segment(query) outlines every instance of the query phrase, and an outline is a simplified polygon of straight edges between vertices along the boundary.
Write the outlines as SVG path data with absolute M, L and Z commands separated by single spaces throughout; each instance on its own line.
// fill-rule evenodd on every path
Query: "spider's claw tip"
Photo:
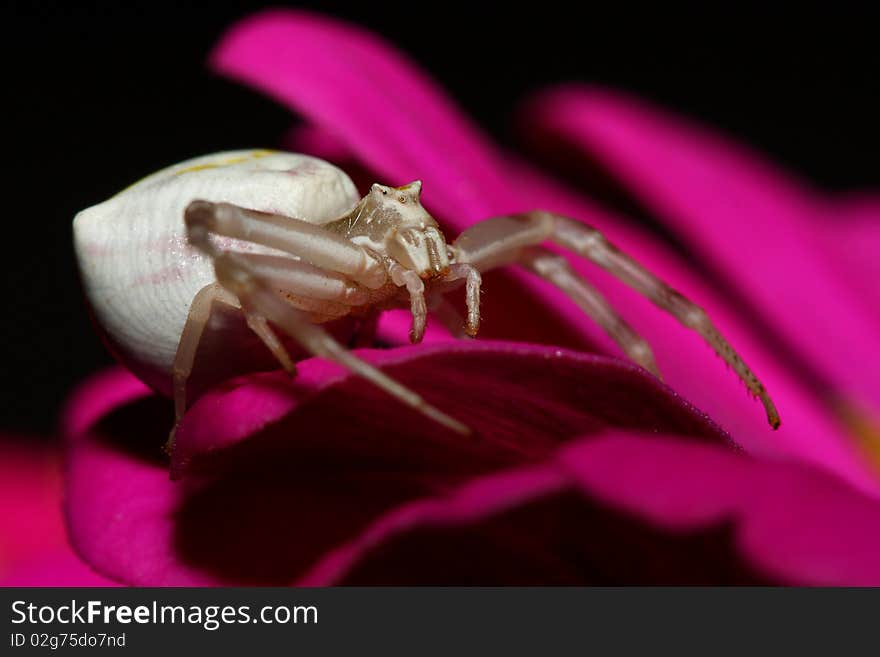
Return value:
M 762 395 L 757 395 L 764 406 L 767 414 L 768 422 L 773 430 L 778 430 L 781 425 L 781 420 L 777 410 L 771 399 L 765 393 Z
M 162 451 L 165 456 L 170 458 L 173 454 L 175 443 L 176 433 L 178 425 L 176 422 L 174 426 L 170 432 L 167 440 L 161 448 Z

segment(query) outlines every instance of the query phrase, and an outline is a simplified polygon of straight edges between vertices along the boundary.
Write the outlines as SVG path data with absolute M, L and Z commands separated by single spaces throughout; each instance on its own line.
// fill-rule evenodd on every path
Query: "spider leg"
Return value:
M 414 344 L 422 341 L 426 325 L 427 310 L 424 293 L 426 288 L 420 277 L 415 271 L 406 269 L 397 263 L 392 263 L 388 271 L 394 284 L 400 286 L 406 286 L 410 296 L 411 305 L 412 323 L 410 334 L 410 341 Z
M 369 289 L 351 280 L 348 276 L 316 266 L 304 261 L 281 256 L 247 253 L 238 253 L 241 260 L 247 264 L 252 272 L 268 285 L 283 290 L 293 291 L 299 296 L 318 301 L 326 301 L 330 305 L 358 306 L 367 303 L 371 294 Z
M 184 217 L 190 242 L 207 252 L 216 251 L 208 237 L 209 232 L 221 236 L 235 238 L 277 249 L 298 257 L 322 269 L 338 272 L 371 289 L 377 289 L 386 283 L 387 275 L 383 264 L 366 250 L 354 244 L 342 236 L 328 231 L 321 227 L 296 218 L 246 209 L 229 203 L 214 203 L 206 201 L 193 201 L 186 208 Z
M 313 322 L 320 323 L 348 315 L 353 307 L 367 303 L 371 290 L 352 281 L 342 274 L 322 269 L 304 261 L 282 256 L 248 253 L 237 253 L 242 261 L 247 263 L 254 275 L 259 277 L 272 287 L 293 306 L 308 313 Z
M 661 280 L 609 242 L 599 231 L 583 223 L 559 215 L 541 211 L 535 211 L 518 215 L 499 217 L 478 223 L 462 233 L 453 245 L 457 262 L 469 262 L 482 271 L 518 261 L 522 249 L 549 240 L 594 262 L 668 312 L 685 326 L 697 332 L 732 369 L 745 384 L 752 395 L 763 403 L 771 427 L 778 428 L 780 421 L 778 413 L 764 386 L 733 348 L 714 326 L 705 311 Z
M 451 264 L 449 270 L 444 276 L 436 280 L 440 286 L 462 280 L 466 280 L 466 295 L 468 311 L 468 318 L 463 332 L 451 323 L 460 320 L 457 313 L 442 298 L 441 290 L 433 290 L 432 299 L 432 312 L 437 315 L 452 334 L 458 337 L 462 334 L 469 337 L 475 336 L 479 329 L 480 318 L 479 311 L 481 277 L 479 272 L 474 266 L 464 263 Z M 414 343 L 422 342 L 426 323 L 427 309 L 425 298 L 425 285 L 417 273 L 394 262 L 388 269 L 393 283 L 399 286 L 406 286 L 410 296 L 413 321 L 409 339 Z
M 543 247 L 526 247 L 521 250 L 517 262 L 525 268 L 540 277 L 552 283 L 569 297 L 613 339 L 630 359 L 659 378 L 662 378 L 649 345 L 615 310 L 598 290 L 576 272 L 565 258 Z
M 172 367 L 172 375 L 175 417 L 174 424 L 165 447 L 166 452 L 170 453 L 173 447 L 176 430 L 187 409 L 187 383 L 193 368 L 198 347 L 215 303 L 221 303 L 236 308 L 240 307 L 239 300 L 232 294 L 216 282 L 204 287 L 194 296 L 178 345 Z M 296 368 L 277 336 L 268 325 L 263 317 L 243 309 L 247 324 L 279 361 L 287 372 L 292 376 L 296 374 Z
M 186 411 L 186 383 L 192 371 L 198 346 L 205 328 L 211 315 L 212 307 L 215 302 L 221 302 L 234 307 L 241 307 L 237 299 L 216 282 L 199 289 L 191 303 L 188 316 L 179 340 L 172 368 L 173 389 L 175 410 L 175 427 L 179 423 Z
M 286 302 L 310 312 L 310 318 L 324 321 L 348 314 L 352 305 L 362 304 L 368 299 L 369 291 L 341 274 L 323 270 L 303 261 L 282 256 L 242 253 L 237 256 L 250 266 L 255 275 L 265 280 L 267 285 L 286 295 Z M 197 349 L 216 301 L 242 310 L 248 325 L 292 377 L 296 375 L 296 366 L 264 315 L 247 305 L 217 282 L 203 287 L 194 297 L 179 342 L 172 369 L 175 410 L 175 422 L 165 450 L 173 448 L 174 434 L 187 409 L 186 395 L 187 381 L 192 371 Z M 198 247 L 213 253 L 213 246 L 207 240 L 203 243 L 196 241 Z
M 292 377 L 296 376 L 296 366 L 290 357 L 277 335 L 269 325 L 265 317 L 245 309 L 245 319 L 250 329 L 258 336 L 279 362 L 284 370 Z
M 475 337 L 479 331 L 480 323 L 480 312 L 481 276 L 479 270 L 474 265 L 467 263 L 452 263 L 449 268 L 449 272 L 443 277 L 442 281 L 447 282 L 457 281 L 462 279 L 466 280 L 466 289 L 465 293 L 468 312 L 464 332 L 470 337 Z
M 466 435 L 471 433 L 469 428 L 428 403 L 418 394 L 349 352 L 321 327 L 311 323 L 303 312 L 293 307 L 278 295 L 271 286 L 255 273 L 244 258 L 234 253 L 213 253 L 217 281 L 241 300 L 242 305 L 270 321 L 300 343 L 311 354 L 336 362 L 369 381 L 393 397 L 432 420 L 458 433 Z

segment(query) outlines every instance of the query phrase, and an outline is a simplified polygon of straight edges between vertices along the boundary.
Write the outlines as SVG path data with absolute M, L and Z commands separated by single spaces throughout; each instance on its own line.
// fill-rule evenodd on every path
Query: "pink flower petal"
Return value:
M 473 476 L 546 458 L 566 438 L 615 426 L 644 431 L 673 431 L 725 445 L 727 438 L 712 422 L 642 370 L 619 361 L 529 345 L 460 342 L 446 345 L 367 352 L 361 354 L 472 427 L 477 434 L 468 440 L 438 428 L 360 380 L 317 358 L 300 363 L 300 378 L 293 382 L 279 374 L 257 374 L 207 394 L 192 407 L 178 433 L 177 455 L 185 478 L 172 482 L 160 451 L 171 416 L 169 403 L 147 394 L 118 370 L 86 384 L 72 400 L 67 418 L 85 417 L 80 408 L 105 408 L 105 414 L 67 425 L 79 431 L 69 436 L 67 512 L 71 538 L 78 551 L 101 573 L 136 585 L 282 584 L 292 582 L 331 549 L 357 535 L 377 517 L 404 502 L 450 490 Z M 103 395 L 114 395 L 115 405 L 101 402 Z
M 269 10 L 245 19 L 229 31 L 212 55 L 212 64 L 218 71 L 253 85 L 294 108 L 317 124 L 330 127 L 332 132 L 350 144 L 355 144 L 364 162 L 376 172 L 393 171 L 403 182 L 420 178 L 425 182 L 424 201 L 435 205 L 434 189 L 454 188 L 457 204 L 444 214 L 459 214 L 466 224 L 499 211 L 497 198 L 506 192 L 508 184 L 494 162 L 495 152 L 485 137 L 427 77 L 405 57 L 367 31 L 330 18 L 301 11 Z M 513 204 L 501 211 L 516 211 L 521 208 Z M 386 130 L 394 133 L 396 138 L 389 143 Z
M 3 520 L 3 530 L 0 534 L 0 586 L 111 586 L 113 582 L 99 576 L 77 557 L 68 544 L 61 511 L 62 489 L 60 459 L 54 448 L 43 439 L 3 435 L 0 439 L 0 516 Z
M 0 573 L 6 570 L 10 562 L 15 562 L 47 545 L 63 545 L 65 541 L 63 525 L 58 522 L 60 506 L 61 470 L 56 454 L 44 441 L 22 436 L 1 436 L 0 441 L 0 516 L 3 520 L 3 531 L 0 535 Z
M 71 548 L 65 545 L 51 551 L 46 551 L 22 561 L 13 570 L 0 580 L 0 586 L 5 587 L 112 587 L 121 586 L 118 582 L 99 575 L 76 555 Z
M 780 408 L 784 428 L 775 434 L 769 431 L 758 406 L 748 404 L 736 379 L 716 361 L 700 339 L 671 320 L 646 301 L 588 264 L 577 265 L 624 313 L 628 320 L 652 343 L 666 381 L 722 424 L 746 448 L 757 452 L 793 454 L 830 469 L 865 490 L 880 494 L 880 483 L 857 448 L 805 384 L 773 350 L 759 341 L 749 321 L 733 313 L 728 302 L 668 249 L 619 217 L 605 212 L 498 153 L 472 125 L 404 57 L 373 36 L 353 27 L 299 12 L 271 11 L 246 19 L 231 30 L 216 49 L 212 60 L 217 70 L 262 89 L 332 133 L 337 154 L 342 140 L 356 157 L 385 180 L 399 182 L 418 177 L 424 179 L 426 204 L 451 230 L 461 230 L 479 219 L 515 210 L 541 207 L 584 219 L 703 306 L 764 381 Z M 557 291 L 519 271 L 489 273 L 484 277 L 483 336 L 590 349 L 598 345 L 610 353 L 619 353 L 597 327 Z M 377 71 L 394 83 L 395 97 L 408 99 L 406 107 L 389 98 L 384 85 L 370 84 Z
M 342 584 L 485 583 L 673 584 L 768 583 L 876 586 L 880 581 L 880 503 L 863 496 L 820 471 L 797 464 L 760 461 L 715 446 L 674 437 L 628 435 L 617 432 L 572 442 L 543 464 L 494 473 L 472 480 L 445 496 L 408 502 L 382 516 L 353 540 L 332 551 L 300 581 L 310 585 Z
M 829 202 L 814 226 L 820 249 L 827 258 L 841 285 L 845 285 L 853 290 L 865 309 L 874 315 L 875 321 L 880 322 L 880 260 L 877 256 L 880 251 L 880 197 L 864 195 Z
M 535 102 L 527 122 L 574 143 L 610 170 L 687 243 L 711 269 L 727 279 L 771 325 L 798 360 L 821 372 L 820 385 L 831 384 L 839 396 L 870 402 L 880 410 L 880 358 L 875 347 L 880 337 L 880 321 L 866 312 L 853 290 L 832 276 L 823 256 L 824 240 L 816 240 L 811 227 L 821 209 L 817 197 L 749 152 L 704 130 L 653 109 L 644 103 L 611 91 L 567 86 L 544 95 Z

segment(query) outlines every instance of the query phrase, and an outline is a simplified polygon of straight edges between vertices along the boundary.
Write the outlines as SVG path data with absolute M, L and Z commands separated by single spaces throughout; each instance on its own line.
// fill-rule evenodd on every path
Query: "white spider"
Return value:
M 429 306 L 456 336 L 476 335 L 480 321 L 480 272 L 513 263 L 557 286 L 604 329 L 632 360 L 659 377 L 650 347 L 563 258 L 540 245 L 547 240 L 595 262 L 701 335 L 763 403 L 771 426 L 779 426 L 779 416 L 763 385 L 711 323 L 705 312 L 609 243 L 598 231 L 582 223 L 540 210 L 488 219 L 467 229 L 450 245 L 420 201 L 421 182 L 416 181 L 399 188 L 375 184 L 362 199 L 347 174 L 320 159 L 275 151 L 236 151 L 205 156 L 161 170 L 101 204 L 80 212 L 74 220 L 75 245 L 86 293 L 112 350 L 134 373 L 156 389 L 174 397 L 177 424 L 186 410 L 187 383 L 202 345 L 211 333 L 224 334 L 222 351 L 214 351 L 212 359 L 223 359 L 237 337 L 230 337 L 229 310 L 241 318 L 288 372 L 295 374 L 294 361 L 272 327 L 279 328 L 309 353 L 340 363 L 433 420 L 463 434 L 469 431 L 462 423 L 425 402 L 422 397 L 344 349 L 321 324 L 348 315 L 371 317 L 383 310 L 407 304 L 412 312 L 411 342 L 422 340 Z M 468 318 L 460 320 L 441 294 L 465 283 Z

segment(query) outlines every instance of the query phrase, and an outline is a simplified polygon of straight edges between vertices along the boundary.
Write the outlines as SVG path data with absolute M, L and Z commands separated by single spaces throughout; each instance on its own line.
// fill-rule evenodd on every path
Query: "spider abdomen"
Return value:
M 184 222 L 184 209 L 195 199 L 230 203 L 260 211 L 277 213 L 319 224 L 333 220 L 351 209 L 360 198 L 355 186 L 345 173 L 333 165 L 310 156 L 278 152 L 249 150 L 225 152 L 199 157 L 168 167 L 138 182 L 108 200 L 80 212 L 74 219 L 74 242 L 83 285 L 99 326 L 117 357 L 148 384 L 161 391 L 170 393 L 171 371 L 175 354 L 194 294 L 216 279 L 211 260 L 188 244 Z M 228 349 L 245 349 L 255 342 L 236 313 L 219 313 L 212 318 L 211 331 L 223 337 Z M 238 240 L 219 240 L 225 248 L 251 252 L 271 252 L 264 247 Z

